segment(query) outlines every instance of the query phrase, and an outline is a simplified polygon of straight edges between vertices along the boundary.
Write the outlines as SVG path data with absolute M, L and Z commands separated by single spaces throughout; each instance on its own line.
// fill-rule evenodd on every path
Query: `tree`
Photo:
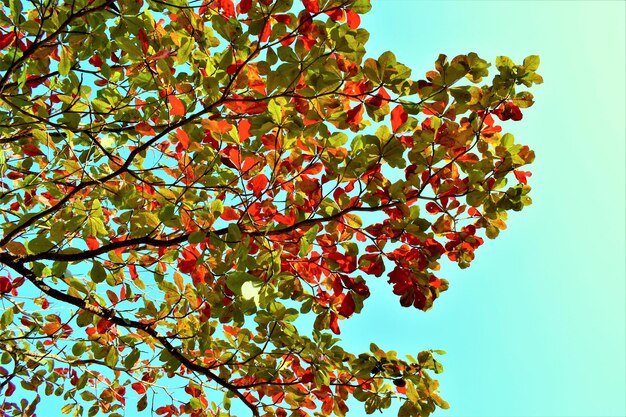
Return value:
M 0 141 L 2 145 L 0 207 L 4 221 L 0 240 L 1 352 L 0 382 L 4 415 L 32 415 L 44 396 L 62 396 L 64 414 L 119 416 L 125 406 L 162 416 L 209 415 L 298 416 L 344 414 L 360 400 L 368 414 L 398 404 L 400 416 L 427 416 L 438 407 L 447 407 L 432 376 L 443 369 L 431 350 L 403 359 L 372 344 L 370 353 L 353 354 L 339 346 L 340 323 L 361 311 L 369 294 L 368 281 L 385 275 L 402 305 L 428 311 L 449 282 L 436 275 L 441 258 L 467 268 L 485 235 L 494 239 L 505 226 L 506 214 L 530 203 L 527 173 L 519 168 L 533 161 L 533 152 L 502 132 L 497 120 L 519 120 L 534 100 L 530 92 L 517 90 L 541 82 L 538 57 L 530 56 L 519 66 L 504 56 L 496 59 L 496 76 L 484 85 L 490 64 L 473 53 L 448 59 L 442 54 L 424 79 L 418 79 L 388 51 L 376 59 L 366 57 L 367 31 L 360 27 L 360 15 L 370 10 L 369 0 L 217 0 L 189 3 L 185 0 L 30 0 L 6 0 L 0 12 Z M 313 329 L 305 328 L 298 316 L 315 318 Z

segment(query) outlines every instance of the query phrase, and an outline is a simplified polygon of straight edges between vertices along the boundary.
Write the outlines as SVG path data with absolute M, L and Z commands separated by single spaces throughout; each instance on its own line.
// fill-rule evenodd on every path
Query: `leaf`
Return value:
M 536 55 L 531 55 L 527 57 L 526 57 L 523 62 L 523 67 L 528 71 L 535 71 L 539 68 L 540 62 L 540 57 Z
M 140 353 L 141 353 L 139 349 L 133 349 L 131 353 L 124 359 L 124 367 L 129 370 L 133 368 L 139 359 L 140 357 Z
M 92 236 L 89 236 L 85 238 L 85 241 L 89 249 L 92 250 L 98 249 L 100 247 L 100 243 L 96 237 Z
M 224 220 L 228 221 L 233 220 L 239 220 L 240 216 L 237 212 L 236 210 L 231 207 L 225 206 L 223 211 L 220 216 L 221 219 Z
M 318 1 L 319 0 L 302 0 L 302 2 L 304 6 L 309 12 L 314 13 L 319 13 L 320 11 L 320 7 Z
M 401 104 L 392 109 L 391 116 L 392 130 L 394 133 L 398 131 L 401 126 L 408 120 L 408 116 Z
M 61 48 L 60 59 L 58 65 L 58 69 L 60 76 L 68 76 L 72 68 L 73 60 L 73 55 L 71 49 L 67 45 L 62 45 Z
M 443 234 L 451 231 L 453 226 L 453 221 L 452 217 L 447 214 L 442 214 L 436 221 L 432 226 L 433 231 L 438 234 Z
M 168 95 L 168 101 L 170 109 L 170 115 L 173 116 L 185 116 L 186 113 L 184 105 L 180 99 L 173 95 Z
M 227 278 L 226 283 L 229 289 L 235 294 L 241 296 L 243 295 L 242 288 L 245 283 L 250 283 L 254 286 L 262 282 L 256 277 L 248 273 L 240 271 L 236 271 L 229 274 Z M 247 286 L 246 289 L 248 295 L 255 290 Z
M 109 348 L 104 361 L 107 366 L 112 368 L 116 366 L 117 366 L 118 358 L 118 352 L 116 347 L 114 346 L 109 347 Z
M 370 11 L 372 7 L 370 1 L 371 0 L 354 0 L 351 5 L 351 9 L 355 12 L 360 14 L 364 14 Z
M 269 182 L 268 178 L 262 172 L 250 180 L 246 186 L 247 189 L 252 191 L 256 197 L 260 197 L 263 193 Z
M 144 122 L 141 122 L 136 125 L 135 126 L 135 131 L 141 135 L 146 136 L 156 136 L 156 132 L 154 130 L 151 126 Z
M 28 248 L 30 252 L 35 253 L 42 253 L 50 251 L 56 245 L 45 237 L 36 237 L 28 242 Z
M 25 155 L 33 157 L 43 155 L 43 153 L 36 145 L 32 144 L 25 144 L 23 145 L 22 146 L 22 151 Z
M 341 304 L 339 310 L 338 308 L 338 313 L 344 317 L 348 317 L 352 316 L 355 310 L 355 303 L 351 292 L 348 292 L 345 297 Z
M 347 10 L 346 12 L 347 20 L 347 25 L 352 29 L 357 29 L 360 25 L 361 21 L 360 17 L 355 11 L 351 10 Z
M 49 323 L 45 325 L 42 327 L 42 331 L 48 336 L 52 336 L 56 334 L 61 330 L 63 326 L 61 323 L 57 322 L 52 322 L 54 323 Z
M 0 33 L 0 50 L 4 49 L 5 48 L 12 43 L 15 38 L 15 32 L 11 31 L 12 32 L 4 33 Z
M 93 264 L 90 274 L 91 279 L 96 283 L 98 283 L 102 282 L 106 279 L 107 273 L 102 264 L 98 261 L 94 261 Z

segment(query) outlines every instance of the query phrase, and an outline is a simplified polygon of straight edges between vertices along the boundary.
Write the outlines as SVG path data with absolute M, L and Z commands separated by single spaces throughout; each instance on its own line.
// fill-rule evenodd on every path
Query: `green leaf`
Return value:
M 236 243 L 240 242 L 241 238 L 241 232 L 239 228 L 236 223 L 232 223 L 228 225 L 227 240 L 228 243 Z
M 197 398 L 193 397 L 194 398 L 191 398 L 189 403 L 190 407 L 194 410 L 196 410 L 204 408 L 204 406 L 202 402 Z
M 236 271 L 228 274 L 226 282 L 227 285 L 230 290 L 237 295 L 242 296 L 242 287 L 246 282 L 257 283 L 262 283 L 262 281 L 257 277 L 250 274 L 246 272 L 240 271 Z
M 23 9 L 22 2 L 21 0 L 10 0 L 9 3 L 10 13 L 13 20 L 19 23 L 24 19 L 21 15 Z
M 539 68 L 540 62 L 540 57 L 537 55 L 531 55 L 527 57 L 526 57 L 523 62 L 523 67 L 528 71 L 535 71 Z
M 2 315 L 0 319 L 0 323 L 5 327 L 9 326 L 12 323 L 14 314 L 12 308 L 8 308 Z
M 51 242 L 51 241 L 44 237 L 37 237 L 32 240 L 28 242 L 28 248 L 30 252 L 35 253 L 43 253 L 48 252 L 55 247 L 55 244 Z
M 362 14 L 366 13 L 370 11 L 372 7 L 370 0 L 356 0 L 352 3 L 351 8 L 352 10 L 357 13 Z
M 96 283 L 99 283 L 105 281 L 107 276 L 107 273 L 102 264 L 98 261 L 94 261 L 93 264 L 90 274 L 91 279 Z
M 202 242 L 206 237 L 206 233 L 201 231 L 195 231 L 197 232 L 193 232 L 189 235 L 188 242 L 192 244 L 198 244 Z
M 63 45 L 61 48 L 60 59 L 58 66 L 59 75 L 66 76 L 69 74 L 72 67 L 73 61 L 73 54 L 71 49 L 67 46 Z
M 105 358 L 105 364 L 110 367 L 112 368 L 117 366 L 118 358 L 118 354 L 117 347 L 113 346 L 110 346 L 108 350 L 107 354 Z

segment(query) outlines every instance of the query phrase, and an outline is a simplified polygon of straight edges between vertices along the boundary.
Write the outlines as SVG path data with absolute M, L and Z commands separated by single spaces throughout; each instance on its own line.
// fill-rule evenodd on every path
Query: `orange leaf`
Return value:
M 62 324 L 58 322 L 53 322 L 55 323 L 50 323 L 43 326 L 42 329 L 46 335 L 51 336 L 52 336 L 60 330 L 63 326 Z
M 168 101 L 170 106 L 170 115 L 175 116 L 183 116 L 186 114 L 184 105 L 180 99 L 173 95 L 169 95 L 168 97 Z
M 182 128 L 178 128 L 176 131 L 178 140 L 184 150 L 187 150 L 189 147 L 190 140 L 187 134 Z
M 355 12 L 351 10 L 347 10 L 346 14 L 347 16 L 347 25 L 352 29 L 356 29 L 359 27 L 360 23 L 360 16 Z
M 100 247 L 100 244 L 96 237 L 92 236 L 88 236 L 90 237 L 85 238 L 86 243 L 88 247 L 90 250 L 94 250 Z
M 239 139 L 241 143 L 250 137 L 250 133 L 251 123 L 248 119 L 244 119 L 239 122 L 238 127 Z
M 239 220 L 240 217 L 237 211 L 231 207 L 226 206 L 228 207 L 224 207 L 224 209 L 220 217 L 223 220 L 229 221 L 230 220 Z
M 261 34 L 259 34 L 259 41 L 263 43 L 268 41 L 271 33 L 271 27 L 269 19 L 265 24 Z
M 135 127 L 136 132 L 142 135 L 147 136 L 156 136 L 156 132 L 154 130 L 151 126 L 144 122 L 139 122 Z

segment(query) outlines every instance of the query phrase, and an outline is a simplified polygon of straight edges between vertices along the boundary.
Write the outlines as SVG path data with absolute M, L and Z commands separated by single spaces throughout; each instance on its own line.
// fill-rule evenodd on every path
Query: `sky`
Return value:
M 524 112 L 524 120 L 504 127 L 521 143 L 529 145 L 538 155 L 532 167 L 533 205 L 510 216 L 507 230 L 478 250 L 471 267 L 463 271 L 450 264 L 441 269 L 452 285 L 427 313 L 402 308 L 383 278 L 373 283 L 372 294 L 362 313 L 342 326 L 343 347 L 366 352 L 371 341 L 402 354 L 414 354 L 423 349 L 443 349 L 449 353 L 440 358 L 446 370 L 440 377 L 442 395 L 451 405 L 450 410 L 436 412 L 435 417 L 609 417 L 626 415 L 625 318 L 625 121 L 625 1 L 461 1 L 373 0 L 373 10 L 362 18 L 362 25 L 371 33 L 367 49 L 371 57 L 390 50 L 418 76 L 431 69 L 440 52 L 452 56 L 473 52 L 493 63 L 497 55 L 507 55 L 520 63 L 526 55 L 537 54 L 542 58 L 539 72 L 546 82 L 532 89 L 537 104 Z

